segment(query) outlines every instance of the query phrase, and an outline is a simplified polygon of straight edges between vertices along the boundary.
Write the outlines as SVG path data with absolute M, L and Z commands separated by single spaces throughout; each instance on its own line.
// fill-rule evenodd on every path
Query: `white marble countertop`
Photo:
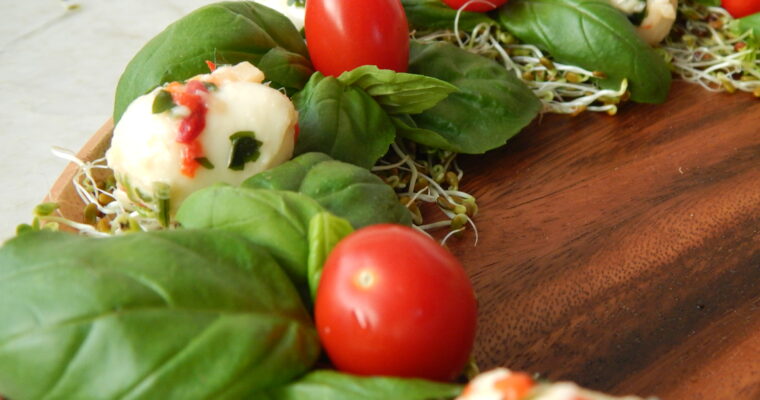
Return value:
M 3 189 L 3 200 L 0 209 L 0 242 L 12 236 L 18 224 L 31 222 L 33 207 L 40 202 L 68 162 L 53 156 L 50 150 L 54 145 L 77 151 L 111 115 L 114 93 L 119 76 L 130 59 L 151 38 L 172 22 L 196 8 L 215 1 L 209 0 L 45 0 L 20 1 L 1 0 L 4 21 L 0 26 L 0 90 L 3 94 L 0 106 L 0 185 Z M 79 6 L 69 10 L 70 3 L 74 3 Z

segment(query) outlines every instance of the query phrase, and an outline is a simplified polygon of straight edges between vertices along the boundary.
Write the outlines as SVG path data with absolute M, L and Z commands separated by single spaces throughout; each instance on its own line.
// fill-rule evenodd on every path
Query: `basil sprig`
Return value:
M 381 105 L 385 111 L 391 114 L 418 114 L 433 107 L 452 93 L 458 91 L 457 87 L 449 83 L 430 76 L 408 73 L 400 73 L 390 70 L 379 69 L 375 66 L 366 65 L 343 73 L 337 78 L 341 83 L 361 88 Z
M 394 118 L 399 135 L 425 145 L 461 153 L 481 153 L 501 146 L 534 119 L 542 107 L 540 102 L 529 88 L 511 72 L 492 60 L 466 51 L 448 43 L 440 42 L 425 44 L 413 41 L 411 45 L 410 72 L 445 79 L 459 89 L 433 107 L 417 115 L 408 116 L 402 115 Z

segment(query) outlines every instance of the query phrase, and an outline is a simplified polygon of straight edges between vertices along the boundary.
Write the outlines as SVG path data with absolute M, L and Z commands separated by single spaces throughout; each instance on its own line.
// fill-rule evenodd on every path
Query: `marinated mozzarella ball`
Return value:
M 646 4 L 644 0 L 610 0 L 610 3 L 617 8 L 627 14 L 631 14 L 638 13 L 644 11 Z
M 292 157 L 297 114 L 291 100 L 282 93 L 262 83 L 264 79 L 263 73 L 247 61 L 235 66 L 220 67 L 210 74 L 196 76 L 184 83 L 175 82 L 158 88 L 132 102 L 114 129 L 111 146 L 106 155 L 109 167 L 113 170 L 120 189 L 134 204 L 156 210 L 154 202 L 161 194 L 156 191 L 168 191 L 169 214 L 173 214 L 188 195 L 197 190 L 219 182 L 236 185 L 252 175 L 280 164 Z
M 609 0 L 612 5 L 621 11 L 629 15 L 642 12 L 646 9 L 646 13 L 640 25 L 636 27 L 637 34 L 646 42 L 651 45 L 656 45 L 666 38 L 670 31 L 676 19 L 677 12 L 678 0 Z
M 525 374 L 513 372 L 505 368 L 497 368 L 490 371 L 485 372 L 475 377 L 465 388 L 463 392 L 456 400 L 522 400 L 534 388 L 535 384 L 531 378 Z
M 647 14 L 640 24 L 637 28 L 637 32 L 641 38 L 651 45 L 656 45 L 666 38 L 670 31 L 676 19 L 678 2 L 677 0 L 647 0 Z
M 527 375 L 519 372 L 513 372 L 505 368 L 497 368 L 478 375 L 469 382 L 462 394 L 455 400 L 642 400 L 641 398 L 633 396 L 616 397 L 585 389 L 571 382 L 559 382 L 555 383 L 545 382 L 537 382 Z

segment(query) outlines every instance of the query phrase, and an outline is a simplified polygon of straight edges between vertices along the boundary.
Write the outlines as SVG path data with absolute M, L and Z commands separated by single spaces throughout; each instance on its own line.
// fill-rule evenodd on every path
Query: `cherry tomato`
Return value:
M 379 68 L 405 72 L 408 66 L 409 46 L 409 35 L 406 15 L 399 0 L 310 0 L 306 3 L 305 18 L 305 28 L 307 45 L 313 65 L 317 70 L 326 75 L 335 76 L 363 65 L 375 65 Z
M 333 250 L 326 261 L 315 301 L 315 317 L 317 329 L 328 356 L 339 370 L 355 374 L 415 377 L 444 381 L 452 380 L 460 373 L 467 362 L 472 349 L 476 328 L 476 300 L 469 280 L 459 261 L 438 243 L 412 228 L 398 225 L 380 224 L 361 229 L 344 238 Z
M 491 11 L 499 7 L 507 2 L 507 0 L 478 0 L 468 5 L 464 9 L 465 11 L 478 12 L 486 12 Z M 459 9 L 466 3 L 471 0 L 443 0 L 448 6 L 454 9 Z
M 721 5 L 726 10 L 735 18 L 740 18 L 760 12 L 760 0 L 722 0 Z

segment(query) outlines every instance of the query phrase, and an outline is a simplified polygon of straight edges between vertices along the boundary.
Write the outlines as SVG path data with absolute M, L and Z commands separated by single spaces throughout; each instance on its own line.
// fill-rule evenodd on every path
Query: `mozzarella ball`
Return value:
M 203 97 L 206 106 L 205 127 L 197 137 L 206 166 L 196 166 L 193 174 L 183 173 L 184 153 L 188 148 L 188 144 L 178 142 L 178 136 L 181 122 L 191 111 L 179 104 L 166 111 L 154 113 L 153 108 L 157 95 L 171 86 L 157 88 L 132 102 L 114 129 L 111 146 L 106 155 L 109 167 L 113 170 L 120 188 L 126 192 L 131 200 L 140 205 L 153 195 L 157 182 L 170 189 L 170 215 L 174 213 L 185 198 L 194 191 L 219 182 L 237 185 L 250 176 L 285 162 L 292 157 L 297 114 L 291 100 L 282 93 L 262 83 L 264 74 L 246 61 L 233 67 L 220 67 L 211 74 L 201 75 L 191 79 L 214 84 Z M 233 148 L 232 136 L 240 132 L 251 132 L 260 144 L 258 157 L 232 169 L 230 164 Z

